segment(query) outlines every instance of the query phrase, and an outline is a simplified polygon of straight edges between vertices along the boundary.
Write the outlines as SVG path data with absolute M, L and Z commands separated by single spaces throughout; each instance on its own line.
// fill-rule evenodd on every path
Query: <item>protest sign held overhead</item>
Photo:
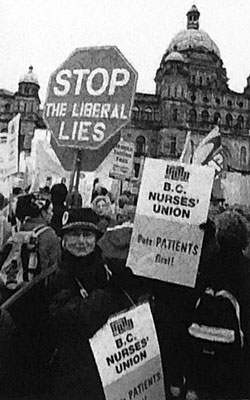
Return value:
M 118 142 L 121 136 L 114 137 L 119 130 L 129 122 L 135 93 L 137 74 L 135 70 L 115 46 L 80 48 L 75 50 L 50 77 L 44 111 L 44 118 L 53 134 L 52 145 L 65 169 L 72 170 L 72 149 L 80 149 L 84 151 L 82 159 L 82 169 L 90 171 L 96 169 L 98 165 Z M 93 150 L 96 154 L 86 161 L 88 154 L 85 150 Z
M 6 132 L 2 133 L 0 133 L 0 179 L 4 179 L 6 175 L 6 171 L 8 160 L 8 133 Z
M 188 286 L 194 287 L 196 278 L 203 237 L 203 232 L 198 226 L 206 221 L 213 182 L 214 172 L 212 168 L 162 160 L 146 158 L 142 178 L 129 254 L 127 263 L 136 274 Z
M 5 170 L 6 176 L 8 176 L 12 175 L 18 172 L 18 144 L 19 136 L 20 114 L 18 114 L 9 122 L 8 127 L 8 155 L 6 171 Z
M 144 303 L 136 307 L 111 317 L 101 330 L 100 329 L 90 341 L 91 346 L 102 382 L 106 400 L 165 400 L 163 376 L 159 346 L 150 307 L 148 303 Z
M 109 177 L 116 179 L 122 179 L 120 180 L 128 179 L 131 177 L 133 168 L 133 159 L 134 155 L 135 147 L 134 143 L 125 141 L 124 140 L 120 140 L 116 147 L 113 150 L 113 162 L 112 169 L 109 173 Z

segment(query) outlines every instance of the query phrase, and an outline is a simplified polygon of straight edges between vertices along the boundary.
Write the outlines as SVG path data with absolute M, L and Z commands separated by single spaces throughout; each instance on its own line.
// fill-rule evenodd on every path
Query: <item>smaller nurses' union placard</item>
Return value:
M 110 318 L 103 328 L 100 329 L 90 341 L 91 346 L 102 382 L 106 399 L 109 400 L 164 400 L 165 398 L 163 374 L 159 346 L 150 307 L 148 303 L 144 303 L 127 311 Z

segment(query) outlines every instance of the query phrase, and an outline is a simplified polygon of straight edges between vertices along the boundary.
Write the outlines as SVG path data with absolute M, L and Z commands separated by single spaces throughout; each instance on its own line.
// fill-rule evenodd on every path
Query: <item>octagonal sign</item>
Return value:
M 96 47 L 76 49 L 50 77 L 44 109 L 44 118 L 55 139 L 57 146 L 95 150 L 99 149 L 124 126 L 129 122 L 134 99 L 137 77 L 137 73 L 115 45 L 109 47 Z

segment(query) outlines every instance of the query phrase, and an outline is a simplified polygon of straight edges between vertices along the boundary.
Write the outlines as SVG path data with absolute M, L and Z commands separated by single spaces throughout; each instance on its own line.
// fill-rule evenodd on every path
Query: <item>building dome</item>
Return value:
M 206 51 L 215 53 L 219 58 L 221 58 L 219 49 L 215 43 L 205 31 L 198 29 L 194 29 L 188 28 L 190 29 L 183 30 L 178 33 L 174 37 L 171 41 L 167 49 L 167 53 L 171 53 L 172 51 L 176 49 L 180 51 L 191 49 L 202 49 Z
M 29 71 L 20 77 L 19 82 L 20 83 L 24 83 L 22 82 L 29 83 L 33 83 L 37 85 L 39 85 L 38 79 L 36 75 L 33 72 L 33 68 L 31 65 L 29 68 Z
M 164 62 L 170 61 L 185 62 L 185 60 L 183 56 L 178 52 L 177 51 L 173 51 L 165 57 Z
M 200 12 L 194 4 L 187 13 L 187 29 L 181 31 L 174 36 L 169 45 L 166 51 L 166 55 L 174 51 L 178 51 L 179 52 L 190 49 L 200 49 L 206 52 L 210 52 L 216 54 L 221 59 L 219 48 L 205 31 L 199 29 L 199 22 Z

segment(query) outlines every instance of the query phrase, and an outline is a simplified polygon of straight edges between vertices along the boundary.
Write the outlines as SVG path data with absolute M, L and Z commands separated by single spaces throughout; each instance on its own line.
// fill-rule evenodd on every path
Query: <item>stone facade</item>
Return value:
M 206 32 L 199 28 L 199 18 L 200 14 L 196 6 L 192 6 L 187 15 L 187 29 L 182 30 L 174 36 L 164 54 L 155 77 L 156 89 L 154 94 L 136 93 L 134 102 L 131 123 L 122 130 L 123 139 L 136 143 L 135 166 L 135 176 L 139 175 L 140 163 L 144 157 L 178 159 L 182 151 L 187 133 L 190 129 L 195 147 L 208 132 L 219 122 L 225 158 L 225 170 L 231 167 L 241 170 L 250 170 L 250 75 L 247 79 L 247 85 L 242 93 L 238 93 L 229 89 L 227 74 L 217 46 Z M 6 131 L 9 120 L 20 111 L 21 114 L 21 134 L 20 149 L 29 152 L 33 133 L 35 128 L 45 128 L 40 107 L 39 90 L 39 84 L 31 66 L 29 70 L 19 81 L 18 90 L 15 94 L 0 88 L 0 131 Z
M 45 128 L 40 108 L 39 87 L 40 88 L 37 78 L 33 72 L 33 68 L 30 66 L 28 73 L 25 74 L 20 78 L 17 92 L 13 93 L 4 89 L 0 89 L 0 132 L 7 132 L 8 123 L 16 114 L 21 113 L 20 134 L 20 150 L 29 153 L 31 149 L 31 140 L 34 134 L 34 130 L 37 128 Z
M 179 158 L 183 148 L 187 131 L 191 130 L 193 143 L 197 146 L 201 139 L 211 131 L 217 122 L 220 128 L 225 159 L 225 171 L 229 166 L 241 170 L 249 170 L 250 150 L 250 77 L 247 78 L 247 84 L 242 94 L 230 89 L 228 85 L 227 71 L 223 65 L 219 49 L 207 33 L 199 29 L 199 18 L 200 14 L 195 5 L 187 14 L 187 29 L 179 32 L 171 41 L 163 57 L 155 76 L 156 88 L 155 95 L 136 93 L 131 123 L 123 131 L 123 137 L 136 143 L 136 152 L 135 165 L 139 162 L 141 156 L 145 156 L 174 159 Z M 138 166 L 135 166 L 135 174 L 138 170 Z

